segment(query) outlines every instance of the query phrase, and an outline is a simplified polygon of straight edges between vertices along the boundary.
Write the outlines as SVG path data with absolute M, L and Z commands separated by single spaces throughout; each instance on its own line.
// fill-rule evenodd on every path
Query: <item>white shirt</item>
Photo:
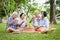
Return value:
M 22 23 L 22 25 L 20 27 L 24 28 L 26 26 L 26 22 L 27 23 L 25 19 L 22 20 L 20 17 L 18 20 L 18 24 Z M 25 21 L 24 23 L 21 22 Z
M 33 18 L 32 23 L 33 21 L 33 26 L 37 26 L 36 27 L 40 25 L 40 17 L 38 18 Z
M 47 17 L 46 17 L 42 19 L 41 17 L 40 22 L 40 26 L 42 26 L 46 28 L 48 31 L 49 27 L 49 19 L 48 21 Z

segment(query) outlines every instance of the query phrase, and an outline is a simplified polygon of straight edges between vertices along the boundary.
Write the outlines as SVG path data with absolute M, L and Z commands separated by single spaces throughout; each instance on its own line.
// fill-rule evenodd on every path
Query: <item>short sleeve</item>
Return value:
M 8 24 L 12 19 L 13 21 L 13 18 L 9 17 L 7 20 L 6 25 L 6 29 L 9 27 Z
M 8 23 L 14 19 L 10 17 L 10 18 L 7 19 L 7 23 Z
M 19 24 L 23 21 L 21 19 L 18 19 L 18 24 Z

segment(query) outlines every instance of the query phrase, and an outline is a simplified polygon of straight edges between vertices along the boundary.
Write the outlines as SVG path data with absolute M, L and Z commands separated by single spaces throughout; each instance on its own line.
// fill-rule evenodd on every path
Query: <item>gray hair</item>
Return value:
M 14 15 L 18 15 L 18 12 L 14 11 L 12 15 L 13 16 Z
M 37 9 L 36 11 L 35 9 L 34 14 L 36 14 L 36 12 L 39 13 Z

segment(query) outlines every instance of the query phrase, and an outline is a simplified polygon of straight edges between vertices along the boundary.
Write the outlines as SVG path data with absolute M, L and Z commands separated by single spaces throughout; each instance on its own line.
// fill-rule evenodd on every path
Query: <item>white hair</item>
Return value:
M 14 11 L 11 16 L 16 15 L 17 15 L 19 14 L 15 11 Z
M 14 14 L 18 14 L 16 11 L 14 12 L 13 12 L 12 16 Z
M 37 9 L 36 11 L 35 9 L 34 14 L 36 14 L 36 12 L 39 13 Z

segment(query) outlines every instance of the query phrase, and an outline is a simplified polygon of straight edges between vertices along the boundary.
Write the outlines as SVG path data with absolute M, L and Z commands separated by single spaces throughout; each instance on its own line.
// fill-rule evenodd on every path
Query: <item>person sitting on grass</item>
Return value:
M 35 31 L 38 31 L 36 29 L 39 28 L 40 28 L 40 17 L 37 10 L 36 12 L 35 10 L 35 12 L 33 16 L 30 20 L 30 23 L 33 22 L 33 27 L 35 28 Z
M 20 17 L 18 20 L 17 28 L 21 31 L 23 31 L 27 26 L 27 21 L 25 19 L 25 15 L 26 14 L 22 13 L 21 12 Z
M 17 20 L 18 13 L 17 12 L 13 12 L 12 16 L 7 19 L 6 31 L 7 32 L 17 32 L 19 30 L 15 29 L 18 27 L 16 26 L 18 21 Z
M 44 33 L 51 32 L 55 30 L 53 29 L 49 29 L 49 21 L 47 17 L 47 12 L 46 11 L 42 11 L 41 13 L 40 24 L 39 26 L 41 27 L 36 29 L 36 30 L 41 32 Z
M 39 24 L 40 28 L 35 29 L 38 31 L 45 32 L 49 30 L 49 21 L 47 17 L 47 12 L 43 11 L 41 13 L 40 23 Z

